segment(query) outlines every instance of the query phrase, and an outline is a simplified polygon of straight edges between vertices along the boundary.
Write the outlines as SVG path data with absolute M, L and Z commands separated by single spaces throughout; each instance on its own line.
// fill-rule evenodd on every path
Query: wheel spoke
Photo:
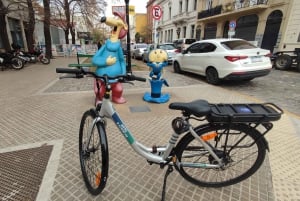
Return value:
M 184 178 L 198 185 L 206 186 L 219 187 L 234 184 L 252 175 L 261 165 L 265 156 L 265 146 L 260 140 L 256 141 L 259 132 L 244 125 L 237 125 L 232 127 L 227 137 L 225 126 L 217 125 L 220 129 L 207 128 L 198 135 L 204 135 L 213 131 L 217 131 L 219 137 L 206 141 L 213 149 L 215 153 L 222 161 L 225 165 L 219 168 L 201 168 L 189 167 L 185 166 L 181 167 L 180 172 Z M 199 148 L 199 142 L 192 137 L 185 137 L 188 139 L 183 138 L 181 142 L 179 142 L 180 149 L 179 147 L 178 159 L 183 163 L 195 163 L 210 164 L 219 164 L 210 153 L 200 146 Z
M 105 187 L 108 169 L 108 155 L 107 150 L 102 148 L 102 144 L 107 144 L 106 138 L 102 139 L 99 132 L 105 132 L 104 128 L 99 124 L 92 125 L 94 121 L 94 115 L 92 115 L 91 111 L 84 112 L 81 122 L 79 136 L 79 149 L 81 166 L 82 174 L 86 184 L 87 188 L 91 194 L 96 195 L 102 192 Z

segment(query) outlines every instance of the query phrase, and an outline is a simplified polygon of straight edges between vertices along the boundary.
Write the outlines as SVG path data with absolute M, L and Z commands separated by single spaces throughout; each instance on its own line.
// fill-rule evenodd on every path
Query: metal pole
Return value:
M 126 15 L 126 22 L 128 27 L 127 38 L 127 52 L 126 59 L 127 57 L 126 62 L 127 60 L 126 69 L 127 73 L 132 73 L 131 64 L 131 49 L 130 45 L 131 41 L 130 36 L 130 32 L 129 15 L 129 0 L 123 0 L 125 1 Z

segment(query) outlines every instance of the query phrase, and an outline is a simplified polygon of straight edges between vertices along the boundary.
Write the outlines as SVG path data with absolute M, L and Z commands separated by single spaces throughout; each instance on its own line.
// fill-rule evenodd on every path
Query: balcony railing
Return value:
M 252 7 L 260 5 L 267 5 L 268 1 L 269 0 L 239 0 L 237 1 L 233 1 L 233 2 L 222 5 L 219 5 L 215 7 L 210 9 L 204 10 L 198 13 L 198 19 L 206 18 L 211 16 L 218 15 L 222 13 L 229 12 L 240 9 Z
M 216 15 L 221 14 L 222 9 L 222 5 L 219 5 L 215 7 L 210 9 L 204 10 L 198 13 L 198 19 L 200 19 Z
M 231 3 L 224 5 L 224 9 L 223 10 L 224 12 L 228 12 L 233 10 L 237 10 L 239 9 L 251 7 L 259 5 L 266 5 L 268 2 L 268 0 L 238 0 L 240 1 L 235 1 Z

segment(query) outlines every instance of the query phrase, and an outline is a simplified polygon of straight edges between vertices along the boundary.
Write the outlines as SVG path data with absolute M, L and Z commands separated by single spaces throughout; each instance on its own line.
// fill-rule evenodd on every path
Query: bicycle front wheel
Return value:
M 86 186 L 88 190 L 91 194 L 96 195 L 100 194 L 105 187 L 108 175 L 109 160 L 107 139 L 105 129 L 104 123 L 99 122 L 93 123 L 97 113 L 93 110 L 89 110 L 84 113 L 81 121 L 79 135 L 79 152 L 81 168 L 82 173 Z
M 231 126 L 228 133 L 228 125 L 212 125 L 204 127 L 199 127 L 195 129 L 196 133 L 213 149 L 215 154 L 221 159 L 225 166 L 219 168 L 207 167 L 210 165 L 218 163 L 210 153 L 189 133 L 181 139 L 176 148 L 176 155 L 181 164 L 180 167 L 175 166 L 182 176 L 187 180 L 197 185 L 207 187 L 221 187 L 235 184 L 246 179 L 256 172 L 262 164 L 265 158 L 266 152 L 266 147 L 265 140 L 258 131 L 244 124 L 237 124 Z

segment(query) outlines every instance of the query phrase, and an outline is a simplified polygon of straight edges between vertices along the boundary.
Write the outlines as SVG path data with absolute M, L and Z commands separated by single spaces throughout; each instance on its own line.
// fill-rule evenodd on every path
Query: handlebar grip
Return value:
M 83 69 L 77 69 L 63 68 L 56 68 L 56 73 L 62 73 L 75 74 L 79 74 L 83 73 L 82 70 Z

